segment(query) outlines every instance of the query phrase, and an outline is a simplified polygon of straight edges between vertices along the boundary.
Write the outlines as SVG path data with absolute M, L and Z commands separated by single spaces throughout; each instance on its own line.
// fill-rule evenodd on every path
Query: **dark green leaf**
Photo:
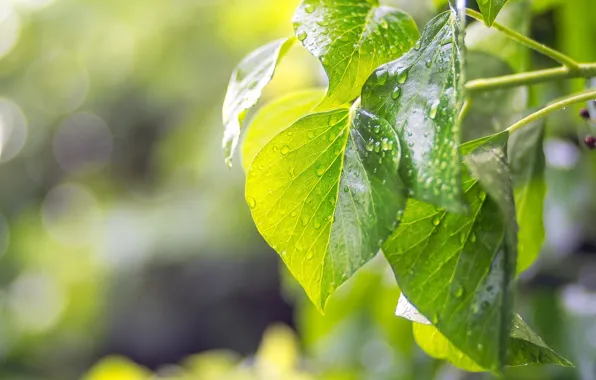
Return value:
M 543 143 L 544 127 L 541 121 L 517 131 L 510 137 L 508 153 L 513 178 L 517 218 L 519 224 L 518 245 L 518 256 L 517 269 L 518 273 L 528 268 L 538 257 L 545 238 L 545 230 L 543 221 L 544 205 L 546 194 L 546 184 L 544 176 L 545 160 L 543 149 Z
M 515 274 L 517 225 L 509 172 L 503 149 L 508 137 L 507 132 L 478 141 L 474 141 L 462 146 L 462 151 L 467 154 L 463 168 L 465 197 L 470 206 L 470 213 L 463 215 L 446 211 L 416 200 L 409 201 L 400 227 L 383 246 L 383 250 L 393 269 L 401 289 L 409 301 L 426 317 L 461 351 L 479 365 L 492 371 L 500 371 L 504 364 L 511 313 L 510 306 L 510 280 Z
M 514 314 L 511 329 L 509 334 L 510 338 L 507 353 L 506 366 L 520 366 L 532 364 L 555 364 L 568 367 L 573 366 L 571 362 L 561 356 L 551 349 L 523 320 L 519 315 Z M 446 360 L 458 367 L 467 371 L 476 372 L 486 371 L 486 369 L 480 366 L 460 351 L 433 326 L 428 324 L 414 323 L 413 326 L 414 335 L 417 343 L 426 353 L 433 357 Z
M 320 102 L 324 95 L 324 91 L 320 89 L 312 89 L 294 93 L 281 98 L 261 108 L 252 121 L 249 128 L 244 142 L 242 148 L 242 163 L 245 170 L 247 171 L 257 154 L 262 148 L 268 142 L 280 132 L 288 127 L 301 117 L 304 116 L 314 109 Z
M 461 84 L 461 49 L 459 45 L 459 28 L 458 17 L 452 12 L 445 12 L 428 23 L 414 49 L 399 59 L 377 69 L 364 86 L 362 96 L 362 108 L 388 121 L 397 132 L 402 144 L 403 157 L 400 172 L 410 189 L 412 197 L 455 211 L 462 211 L 464 207 L 461 182 L 461 158 L 459 150 L 460 138 L 458 117 L 463 101 Z
M 376 67 L 399 57 L 413 46 L 419 35 L 416 25 L 412 18 L 406 14 L 390 7 L 379 6 L 378 0 L 304 0 L 298 8 L 293 19 L 296 36 L 309 51 L 322 62 L 329 78 L 329 87 L 327 96 L 320 108 L 325 109 L 352 101 L 360 95 L 361 88 L 366 79 Z
M 375 255 L 384 241 L 396 227 L 399 216 L 405 205 L 405 190 L 397 172 L 400 159 L 400 145 L 393 129 L 384 121 L 357 109 L 340 108 L 332 111 L 312 114 L 301 119 L 275 137 L 259 152 L 249 170 L 246 188 L 246 197 L 257 227 L 268 243 L 279 253 L 291 272 L 299 281 L 314 304 L 322 311 L 329 295 L 358 269 Z
M 495 20 L 498 14 L 508 0 L 477 0 L 480 9 L 482 14 L 483 14 L 484 20 L 487 26 L 491 26 Z
M 231 166 L 233 153 L 239 141 L 241 126 L 248 110 L 255 106 L 259 100 L 263 90 L 273 77 L 278 62 L 287 52 L 296 39 L 295 38 L 282 39 L 261 47 L 250 54 L 242 60 L 233 73 L 229 84 L 222 111 L 225 130 L 222 145 L 227 165 Z

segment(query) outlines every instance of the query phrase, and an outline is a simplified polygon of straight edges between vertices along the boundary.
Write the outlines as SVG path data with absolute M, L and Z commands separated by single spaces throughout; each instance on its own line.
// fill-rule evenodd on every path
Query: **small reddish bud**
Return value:
M 583 108 L 585 109 L 581 109 L 580 114 L 580 115 L 583 119 L 588 120 L 591 118 L 590 113 L 587 109 Z
M 585 139 L 585 143 L 588 148 L 591 149 L 596 149 L 596 136 L 587 136 Z

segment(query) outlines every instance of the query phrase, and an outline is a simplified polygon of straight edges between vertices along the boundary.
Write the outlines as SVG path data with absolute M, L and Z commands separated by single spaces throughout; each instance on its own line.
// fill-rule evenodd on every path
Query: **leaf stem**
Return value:
M 566 55 L 534 40 L 495 21 L 492 25 L 495 29 L 502 33 L 511 39 L 516 41 L 560 63 L 572 71 L 579 70 L 580 64 Z M 484 18 L 480 13 L 470 9 L 467 9 L 467 14 L 471 17 L 479 21 L 484 22 Z
M 473 92 L 490 91 L 499 89 L 508 88 L 545 82 L 557 79 L 585 78 L 596 77 L 596 63 L 579 64 L 577 69 L 572 70 L 567 67 L 562 67 L 533 71 L 517 74 L 501 76 L 490 78 L 480 79 L 469 81 L 465 86 L 468 91 Z
M 590 91 L 579 93 L 555 102 L 540 110 L 532 114 L 512 125 L 507 130 L 510 134 L 528 125 L 541 118 L 545 117 L 554 112 L 575 104 L 584 102 L 596 99 L 596 90 L 592 89 Z

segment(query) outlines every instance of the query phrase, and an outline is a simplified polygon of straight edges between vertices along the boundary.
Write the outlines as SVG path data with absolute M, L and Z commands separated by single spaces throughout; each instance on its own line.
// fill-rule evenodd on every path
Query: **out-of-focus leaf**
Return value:
M 416 200 L 409 201 L 400 226 L 382 248 L 393 269 L 401 289 L 409 301 L 445 335 L 456 347 L 481 366 L 495 372 L 500 371 L 504 364 L 511 313 L 510 296 L 510 280 L 514 276 L 517 244 L 516 237 L 517 229 L 514 204 L 509 172 L 504 150 L 508 134 L 503 133 L 478 141 L 473 141 L 462 146 L 466 164 L 463 168 L 465 197 L 470 206 L 470 212 L 464 215 L 449 212 Z
M 482 13 L 484 18 L 484 20 L 487 26 L 491 26 L 495 20 L 497 16 L 507 1 L 508 0 L 476 0 Z
M 463 101 L 461 84 L 461 48 L 459 44 L 459 23 L 457 15 L 453 12 L 445 12 L 435 18 L 428 23 L 414 49 L 399 59 L 378 68 L 364 86 L 362 96 L 362 108 L 388 121 L 394 127 L 402 144 L 402 162 L 400 166 L 400 173 L 411 190 L 410 195 L 415 198 L 457 212 L 465 209 L 462 194 L 461 174 L 460 137 L 458 117 Z
M 530 56 L 528 48 L 510 39 L 494 28 L 489 28 L 481 22 L 472 22 L 467 28 L 465 38 L 468 51 L 487 53 L 502 60 L 508 64 L 514 72 L 521 72 L 528 69 Z M 512 2 L 500 13 L 497 21 L 501 24 L 506 26 L 522 34 L 526 35 L 530 32 L 531 10 L 530 4 L 525 0 Z M 474 71 L 472 73 L 482 71 L 482 65 L 478 67 L 469 62 L 466 69 Z M 484 77 L 489 77 L 506 74 L 497 73 L 492 74 L 487 70 Z M 468 79 L 476 79 L 476 78 L 466 72 Z
M 363 84 L 374 69 L 382 64 L 398 58 L 412 47 L 419 36 L 416 24 L 410 16 L 393 8 L 379 5 L 378 0 L 304 0 L 298 8 L 293 19 L 296 36 L 311 53 L 322 62 L 329 78 L 329 87 L 327 95 L 319 109 L 327 109 L 353 100 L 359 96 Z
M 252 120 L 242 147 L 242 164 L 245 170 L 247 171 L 255 157 L 262 147 L 280 132 L 288 127 L 301 117 L 313 110 L 316 105 L 319 104 L 324 95 L 324 91 L 319 89 L 312 89 L 299 92 L 283 97 L 263 107 Z
M 227 164 L 231 166 L 233 153 L 238 143 L 240 137 L 241 125 L 246 115 L 247 111 L 256 105 L 260 98 L 263 90 L 273 77 L 278 62 L 284 56 L 295 41 L 293 37 L 275 41 L 259 48 L 242 60 L 233 73 L 229 84 L 222 111 L 224 127 L 225 127 L 222 145 Z
M 544 126 L 542 121 L 522 129 L 513 134 L 510 138 L 508 149 L 508 154 L 513 178 L 517 218 L 519 226 L 518 242 L 518 252 L 517 273 L 521 272 L 528 268 L 538 257 L 545 238 L 545 231 L 543 218 L 546 193 L 545 170 L 545 159 L 543 149 Z
M 104 359 L 94 366 L 83 378 L 83 380 L 146 380 L 151 377 L 151 373 L 146 369 L 124 358 L 118 357 L 109 357 Z
M 328 296 L 366 262 L 373 258 L 382 244 L 396 227 L 399 214 L 405 206 L 405 189 L 398 174 L 401 151 L 399 141 L 393 129 L 383 120 L 358 109 L 341 108 L 331 111 L 311 114 L 299 120 L 272 139 L 257 155 L 247 174 L 246 196 L 256 226 L 267 242 L 275 249 L 317 307 L 323 311 Z

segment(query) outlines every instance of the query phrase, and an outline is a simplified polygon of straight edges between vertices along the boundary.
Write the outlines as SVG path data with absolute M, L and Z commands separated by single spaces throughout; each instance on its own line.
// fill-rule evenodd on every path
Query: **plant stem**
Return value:
M 541 118 L 545 117 L 554 112 L 575 104 L 596 99 L 596 90 L 589 90 L 591 91 L 579 93 L 555 102 L 517 122 L 508 128 L 507 131 L 511 134 L 523 127 L 528 125 Z
M 549 69 L 540 70 L 523 73 L 469 81 L 466 85 L 466 90 L 473 92 L 488 91 L 519 86 L 527 85 L 559 79 L 584 78 L 596 77 L 596 64 L 593 63 L 589 64 L 579 64 L 577 69 L 572 70 L 566 67 L 562 67 Z
M 530 38 L 495 21 L 491 26 L 508 37 L 550 58 L 560 63 L 571 70 L 578 70 L 580 66 L 578 62 L 558 51 L 557 51 Z M 471 9 L 467 9 L 467 14 L 471 17 L 482 22 L 484 21 L 483 16 L 479 13 Z

